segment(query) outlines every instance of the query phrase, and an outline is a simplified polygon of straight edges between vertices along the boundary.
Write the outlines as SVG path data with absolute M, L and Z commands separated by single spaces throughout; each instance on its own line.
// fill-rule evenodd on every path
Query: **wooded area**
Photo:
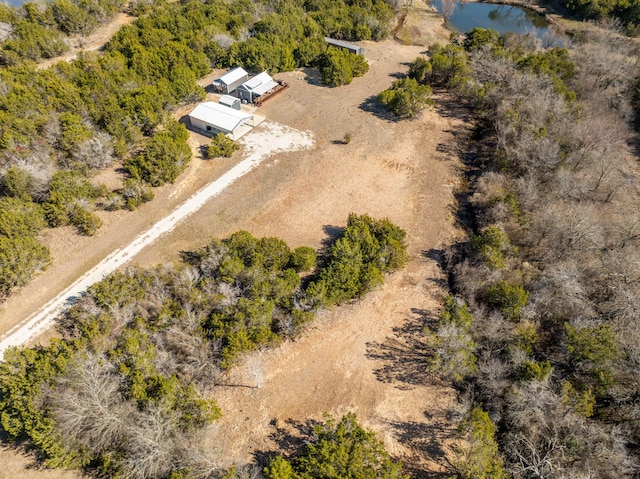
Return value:
M 293 338 L 321 306 L 326 307 L 358 298 L 384 281 L 384 275 L 402 267 L 406 260 L 404 231 L 386 220 L 375 220 L 366 215 L 350 215 L 345 230 L 319 259 L 313 249 L 303 246 L 292 251 L 282 239 L 257 238 L 242 230 L 223 240 L 214 240 L 200 250 L 184 254 L 184 264 L 164 264 L 152 269 L 131 268 L 111 275 L 95 285 L 59 319 L 58 325 L 63 338 L 52 341 L 51 346 L 8 350 L 0 367 L 0 421 L 3 430 L 13 441 L 24 441 L 36 448 L 48 467 L 82 468 L 99 476 L 132 478 L 207 477 L 218 473 L 213 452 L 200 448 L 204 427 L 223 413 L 214 402 L 216 388 L 225 385 L 225 373 L 244 353 L 276 344 L 286 338 Z M 381 453 L 380 447 L 368 432 L 364 437 Z M 302 286 L 300 273 L 313 271 Z
M 469 142 L 469 202 L 459 206 L 473 218 L 471 241 L 453 246 L 441 259 L 449 272 L 454 298 L 448 299 L 437 327 L 425 331 L 425 345 L 432 350 L 431 371 L 452 379 L 463 394 L 490 414 L 506 472 L 515 477 L 635 477 L 638 471 L 639 365 L 637 305 L 639 298 L 637 260 L 640 256 L 635 210 L 639 198 L 632 102 L 638 73 L 637 45 L 615 31 L 595 30 L 577 37 L 571 50 L 555 48 L 540 52 L 521 38 L 475 28 L 463 42 L 430 47 L 425 80 L 451 90 L 475 112 L 479 124 Z M 504 477 L 492 459 L 473 473 L 459 472 L 460 477 Z M 476 451 L 482 456 L 495 454 L 482 447 Z
M 205 91 L 195 82 L 215 67 L 243 66 L 251 71 L 285 72 L 299 66 L 319 65 L 326 84 L 333 86 L 350 83 L 353 77 L 363 75 L 369 67 L 364 59 L 356 55 L 328 48 L 323 36 L 353 40 L 385 38 L 394 10 L 385 0 L 296 2 L 214 1 L 146 4 L 147 14 L 120 30 L 107 45 L 104 53 L 87 52 L 71 63 L 61 62 L 43 71 L 27 60 L 42 57 L 15 53 L 0 71 L 0 153 L 2 196 L 20 199 L 26 205 L 11 210 L 16 222 L 30 222 L 45 227 L 37 218 L 43 210 L 48 227 L 73 224 L 80 234 L 93 235 L 102 224 L 94 210 L 132 209 L 153 198 L 152 187 L 174 182 L 191 158 L 186 129 L 168 116 L 176 106 L 202 99 Z M 76 16 L 102 21 L 103 16 L 95 13 L 98 3 L 77 4 L 65 1 L 51 3 L 42 14 L 31 2 L 19 8 L 0 6 L 7 36 L 0 45 L 4 52 L 20 50 L 13 43 L 27 40 L 54 47 L 52 39 L 35 39 L 42 29 L 52 35 L 62 35 L 51 18 L 61 6 L 74 10 Z M 14 288 L 23 285 L 35 272 L 47 266 L 48 252 L 32 238 L 9 232 L 5 241 L 8 258 L 21 257 L 21 261 L 10 260 L 0 266 L 0 300 Z M 129 176 L 115 192 L 92 184 L 91 176 L 116 162 L 122 162 Z M 121 5 L 99 2 L 100 7 L 111 13 Z M 93 28 L 94 22 L 86 26 L 68 27 L 70 32 Z M 26 30 L 11 25 L 30 22 Z

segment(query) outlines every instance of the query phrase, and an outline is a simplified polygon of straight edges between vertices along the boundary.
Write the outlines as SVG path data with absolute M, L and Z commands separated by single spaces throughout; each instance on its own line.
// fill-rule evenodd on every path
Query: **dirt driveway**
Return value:
M 379 433 L 393 454 L 404 459 L 416 477 L 430 477 L 428 471 L 436 471 L 454 424 L 450 418 L 455 406 L 453 390 L 434 384 L 424 373 L 425 358 L 416 342 L 424 323 L 436 315 L 444 280 L 433 258 L 456 234 L 451 213 L 458 169 L 457 146 L 467 134 L 465 120 L 448 106 L 428 111 L 414 121 L 396 122 L 388 119 L 371 99 L 407 70 L 407 64 L 425 49 L 389 41 L 366 44 L 370 73 L 347 86 L 331 89 L 319 85 L 312 71 L 299 71 L 278 75 L 292 86 L 258 110 L 269 119 L 315 135 L 316 146 L 313 150 L 275 155 L 137 256 L 135 262 L 144 266 L 177 259 L 180 251 L 198 248 L 211 237 L 224 236 L 243 228 L 258 236 L 280 236 L 293 247 L 304 245 L 319 247 L 345 223 L 349 212 L 387 218 L 407 230 L 411 260 L 407 268 L 391 277 L 385 286 L 360 302 L 324 312 L 304 336 L 275 350 L 256 353 L 227 380 L 240 386 L 221 388 L 215 394 L 225 416 L 211 432 L 212 447 L 219 451 L 221 465 L 252 460 L 284 444 L 310 419 L 321 419 L 323 413 L 356 412 L 361 422 Z M 0 324 L 5 326 L 38 306 L 55 280 L 65 283 L 99 256 L 103 256 L 164 214 L 183 199 L 233 165 L 235 159 L 212 162 L 197 158 L 174 186 L 157 189 L 156 200 L 133 213 L 104 214 L 105 228 L 94 238 L 80 238 L 62 230 L 51 230 L 45 239 L 52 249 L 55 265 L 18 294 L 0 313 Z M 350 144 L 342 144 L 345 133 L 353 135 Z M 0 456 L 0 464 L 13 454 L 5 451 Z M 447 98 L 435 98 L 445 105 Z

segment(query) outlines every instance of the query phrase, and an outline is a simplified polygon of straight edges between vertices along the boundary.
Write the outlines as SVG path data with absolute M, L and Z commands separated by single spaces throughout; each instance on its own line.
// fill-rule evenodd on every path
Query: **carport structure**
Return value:
M 255 126 L 254 115 L 219 104 L 215 102 L 210 101 L 199 104 L 188 116 L 192 127 L 197 129 L 208 135 L 213 135 L 221 131 L 235 141 Z

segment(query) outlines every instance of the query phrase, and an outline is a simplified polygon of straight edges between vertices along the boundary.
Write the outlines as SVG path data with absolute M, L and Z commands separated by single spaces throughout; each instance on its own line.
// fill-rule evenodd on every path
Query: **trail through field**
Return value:
M 277 123 L 265 121 L 261 125 L 241 139 L 239 143 L 243 145 L 246 157 L 221 176 L 197 192 L 149 229 L 140 234 L 127 246 L 113 252 L 25 321 L 17 325 L 6 333 L 0 342 L 0 360 L 9 347 L 23 344 L 42 333 L 53 324 L 54 320 L 66 307 L 74 302 L 86 289 L 129 261 L 148 245 L 152 243 L 162 235 L 173 230 L 176 225 L 195 212 L 237 180 L 255 168 L 266 159 L 278 152 L 293 151 L 311 148 L 314 144 L 312 135 Z

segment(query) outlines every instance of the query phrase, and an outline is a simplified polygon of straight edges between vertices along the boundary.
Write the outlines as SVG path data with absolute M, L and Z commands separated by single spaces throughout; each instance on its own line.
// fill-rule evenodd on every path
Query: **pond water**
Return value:
M 19 6 L 26 2 L 28 0 L 0 0 L 0 3 L 3 3 L 10 6 Z
M 551 26 L 542 15 L 520 7 L 515 6 L 470 2 L 461 2 L 453 0 L 432 0 L 431 5 L 435 7 L 440 14 L 445 16 L 448 28 L 461 33 L 465 33 L 476 27 L 496 29 L 500 34 L 508 32 L 522 34 L 533 33 L 541 39 L 551 33 Z

